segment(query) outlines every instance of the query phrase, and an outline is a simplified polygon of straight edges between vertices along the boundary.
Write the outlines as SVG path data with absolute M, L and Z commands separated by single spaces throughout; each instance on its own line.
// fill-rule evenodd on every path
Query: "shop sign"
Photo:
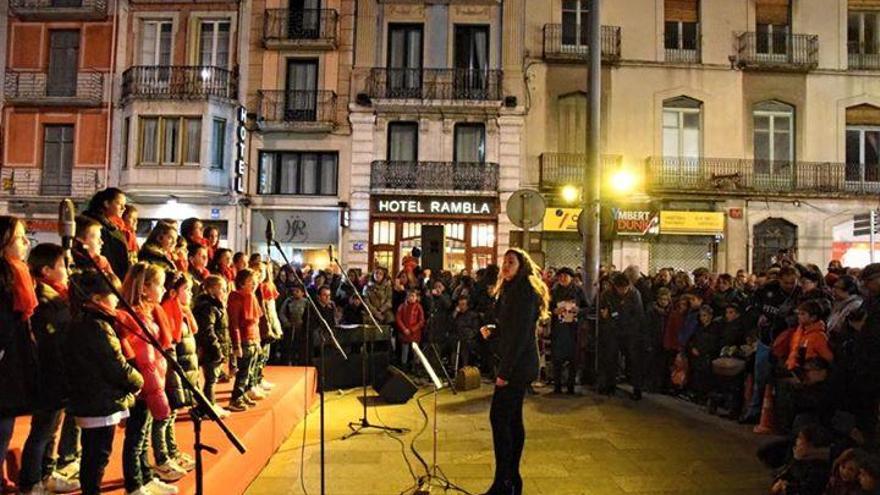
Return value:
M 660 234 L 685 235 L 723 235 L 725 224 L 725 216 L 723 212 L 704 212 L 682 211 L 660 211 Z
M 275 226 L 276 240 L 282 243 L 304 244 L 325 246 L 329 244 L 338 244 L 339 236 L 339 210 L 254 210 L 251 223 L 251 242 L 264 242 L 267 219 L 273 219 Z
M 543 231 L 548 232 L 578 232 L 578 219 L 582 210 L 581 208 L 552 208 L 546 208 L 543 223 Z
M 658 232 L 659 219 L 656 211 L 636 209 L 611 208 L 615 234 L 621 236 L 633 236 L 656 235 Z
M 497 214 L 496 202 L 494 198 L 420 198 L 408 197 L 404 198 L 392 197 L 380 197 L 373 200 L 373 212 L 379 214 L 427 215 L 436 216 L 489 216 Z
M 234 169 L 234 191 L 239 194 L 245 194 L 245 177 L 247 166 L 246 162 L 247 150 L 246 144 L 247 132 L 246 124 L 247 118 L 247 110 L 244 106 L 238 108 L 237 117 L 236 140 L 236 157 Z

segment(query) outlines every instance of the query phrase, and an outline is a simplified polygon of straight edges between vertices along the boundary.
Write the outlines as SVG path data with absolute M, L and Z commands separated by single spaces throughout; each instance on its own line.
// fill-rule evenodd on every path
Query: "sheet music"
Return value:
M 444 385 L 435 372 L 435 371 L 422 351 L 417 343 L 413 342 L 412 346 L 422 365 L 428 373 L 436 389 L 438 390 L 442 389 Z

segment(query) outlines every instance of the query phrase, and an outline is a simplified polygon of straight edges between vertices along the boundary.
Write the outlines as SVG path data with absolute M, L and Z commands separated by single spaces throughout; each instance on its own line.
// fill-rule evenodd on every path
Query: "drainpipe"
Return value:
M 113 106 L 115 82 L 116 58 L 116 53 L 118 33 L 119 0 L 113 0 L 113 19 L 110 68 L 109 79 L 109 92 L 107 104 L 107 125 L 105 145 L 105 165 L 104 169 L 105 175 L 105 187 L 109 186 L 110 178 L 109 176 L 110 168 L 113 120 L 114 111 Z M 123 136 L 124 141 L 128 139 L 128 136 Z

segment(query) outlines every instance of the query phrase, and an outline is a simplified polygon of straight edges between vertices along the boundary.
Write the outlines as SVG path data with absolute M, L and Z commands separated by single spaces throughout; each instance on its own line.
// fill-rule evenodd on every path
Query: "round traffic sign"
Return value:
M 506 210 L 508 217 L 512 223 L 518 227 L 525 229 L 535 227 L 542 223 L 545 212 L 546 203 L 543 197 L 539 191 L 528 189 L 522 189 L 514 192 L 507 201 Z

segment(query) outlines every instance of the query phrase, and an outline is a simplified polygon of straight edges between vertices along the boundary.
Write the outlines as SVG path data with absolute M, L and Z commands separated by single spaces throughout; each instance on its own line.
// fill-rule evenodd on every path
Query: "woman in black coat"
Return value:
M 97 192 L 90 200 L 84 215 L 98 221 L 101 225 L 101 235 L 103 243 L 101 254 L 106 257 L 114 273 L 120 280 L 124 280 L 126 274 L 130 266 L 137 262 L 137 252 L 130 251 L 126 235 L 122 228 L 124 224 L 122 216 L 126 206 L 126 198 L 124 192 L 117 188 L 110 187 Z
M 177 268 L 170 254 L 173 250 L 177 241 L 177 234 L 176 230 L 172 225 L 162 222 L 158 222 L 151 232 L 138 253 L 138 257 L 139 261 L 155 264 L 160 266 L 167 272 L 176 272 Z
M 539 319 L 549 317 L 549 293 L 541 278 L 539 269 L 524 251 L 510 248 L 504 255 L 500 282 L 495 292 L 498 298 L 495 310 L 496 324 L 494 330 L 490 325 L 480 329 L 484 338 L 495 337 L 498 342 L 499 365 L 490 413 L 495 459 L 495 474 L 493 483 L 485 495 L 518 495 L 522 493 L 523 482 L 519 471 L 519 467 L 525 439 L 523 420 L 523 401 L 528 386 L 537 378 L 539 362 L 536 338 L 536 327 Z

